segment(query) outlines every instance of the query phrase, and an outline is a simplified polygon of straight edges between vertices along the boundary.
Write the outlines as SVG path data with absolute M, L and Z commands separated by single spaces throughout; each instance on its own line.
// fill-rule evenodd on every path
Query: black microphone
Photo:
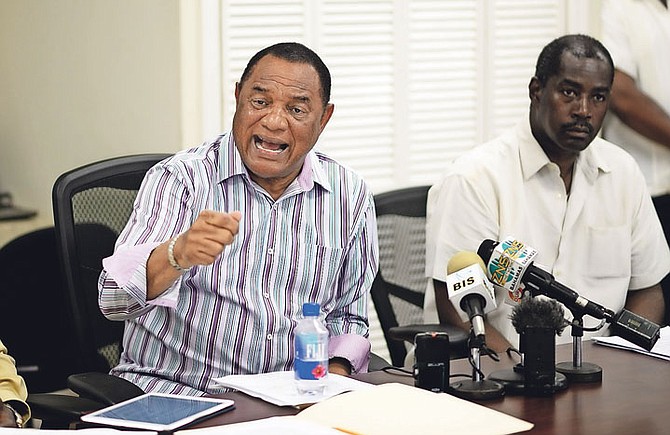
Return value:
M 569 308 L 576 316 L 586 314 L 596 318 L 611 321 L 616 316 L 614 312 L 581 296 L 566 286 L 556 281 L 552 274 L 534 266 L 532 259 L 536 254 L 535 250 L 518 241 L 508 237 L 501 243 L 491 240 L 484 240 L 478 250 L 478 254 L 487 264 L 487 274 L 493 283 L 513 292 L 520 283 L 525 284 L 530 290 L 533 295 L 542 294 L 557 300 Z M 511 273 L 519 278 L 514 280 L 507 277 Z
M 613 332 L 649 351 L 660 337 L 660 326 L 625 309 L 617 315 L 613 311 L 585 298 L 566 286 L 556 281 L 552 274 L 535 266 L 532 260 L 538 251 L 511 237 L 500 242 L 487 239 L 482 242 L 477 253 L 487 263 L 486 272 L 493 284 L 501 287 L 514 294 L 518 294 L 522 283 L 529 289 L 532 295 L 543 294 L 564 304 L 577 318 L 586 314 L 597 319 L 603 319 L 613 325 Z
M 567 324 L 563 310 L 557 300 L 533 297 L 527 295 L 513 308 L 510 318 L 515 329 L 519 335 L 519 350 L 522 355 L 522 361 L 512 370 L 502 370 L 491 374 L 488 378 L 503 383 L 508 392 L 517 392 L 529 395 L 548 395 L 567 387 L 567 377 L 555 371 L 555 337 L 562 333 Z
M 450 370 L 450 361 L 449 338 L 448 334 L 443 332 L 426 332 L 416 334 L 415 339 L 415 357 L 416 361 L 414 367 L 413 376 L 415 379 L 415 386 L 424 389 L 436 392 L 446 392 L 449 390 Z

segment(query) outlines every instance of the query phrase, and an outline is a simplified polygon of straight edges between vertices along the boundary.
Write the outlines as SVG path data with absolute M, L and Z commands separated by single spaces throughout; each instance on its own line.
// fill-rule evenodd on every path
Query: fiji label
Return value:
M 327 345 L 325 344 L 298 338 L 296 345 L 295 372 L 298 379 L 309 380 L 317 380 L 322 378 L 327 375 L 328 371 Z

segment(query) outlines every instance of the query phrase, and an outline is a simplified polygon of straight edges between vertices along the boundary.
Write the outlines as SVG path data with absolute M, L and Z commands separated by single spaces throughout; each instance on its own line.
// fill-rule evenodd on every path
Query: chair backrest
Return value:
M 0 339 L 7 347 L 11 356 L 15 359 L 18 373 L 22 375 L 30 392 L 39 393 L 48 392 L 66 388 L 68 375 L 74 373 L 74 347 L 65 337 L 72 337 L 74 332 L 68 315 L 65 292 L 60 275 L 54 227 L 49 227 L 30 232 L 13 239 L 0 249 Z
M 78 359 L 78 372 L 97 371 L 107 371 L 117 363 L 120 357 L 123 323 L 106 320 L 99 310 L 97 284 L 102 268 L 102 259 L 112 254 L 116 239 L 129 219 L 138 190 L 147 171 L 158 162 L 170 156 L 170 154 L 140 154 L 113 158 L 89 164 L 62 174 L 55 182 L 52 194 L 57 243 L 64 285 L 68 296 L 69 310 L 74 324 Z
M 427 195 L 430 185 L 399 189 L 379 194 L 374 196 L 377 218 L 380 258 L 379 271 L 373 283 L 371 294 L 391 356 L 392 362 L 395 366 L 402 366 L 407 352 L 406 344 L 389 336 L 389 329 L 395 326 L 417 324 L 423 324 L 423 303 L 426 284 L 425 267 L 425 232 Z

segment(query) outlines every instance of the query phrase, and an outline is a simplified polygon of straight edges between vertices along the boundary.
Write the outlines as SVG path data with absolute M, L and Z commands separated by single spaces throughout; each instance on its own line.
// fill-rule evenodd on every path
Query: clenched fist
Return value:
M 174 258 L 182 268 L 189 268 L 195 265 L 210 265 L 223 250 L 225 246 L 231 244 L 238 232 L 241 213 L 237 211 L 226 213 L 209 210 L 203 210 L 191 227 L 177 239 L 174 249 Z

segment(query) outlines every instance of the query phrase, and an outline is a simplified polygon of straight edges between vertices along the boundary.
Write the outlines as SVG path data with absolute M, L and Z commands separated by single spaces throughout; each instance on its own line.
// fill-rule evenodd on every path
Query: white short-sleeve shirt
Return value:
M 458 251 L 476 251 L 484 239 L 501 240 L 510 235 L 539 251 L 535 262 L 552 273 L 557 280 L 587 298 L 617 312 L 623 308 L 628 290 L 642 289 L 658 284 L 670 269 L 670 253 L 640 170 L 633 158 L 620 148 L 599 138 L 595 139 L 576 161 L 570 195 L 566 197 L 566 191 L 557 166 L 549 160 L 530 132 L 527 118 L 506 134 L 463 155 L 449 166 L 442 181 L 431 188 L 428 199 L 426 272 L 428 277 L 445 282 L 447 262 Z M 513 344 L 518 344 L 518 336 L 509 319 L 513 306 L 505 302 L 506 292 L 499 291 L 496 296 L 499 308 L 487 315 L 489 321 Z M 429 279 L 424 306 L 427 323 L 438 322 L 432 280 Z M 593 327 L 601 322 L 584 315 L 584 327 Z M 570 342 L 569 327 L 556 342 Z

